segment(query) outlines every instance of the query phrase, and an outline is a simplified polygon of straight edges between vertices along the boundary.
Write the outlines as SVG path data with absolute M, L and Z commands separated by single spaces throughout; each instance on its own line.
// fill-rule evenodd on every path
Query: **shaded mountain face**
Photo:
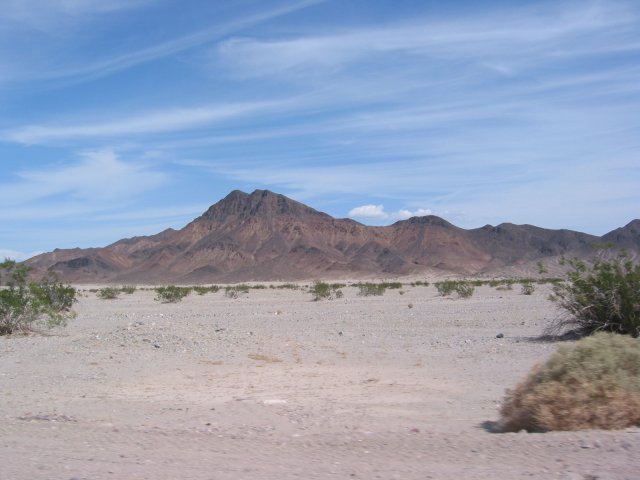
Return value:
M 465 275 L 494 272 L 507 267 L 526 264 L 563 255 L 592 256 L 596 246 L 606 242 L 640 252 L 640 221 L 635 221 L 602 237 L 566 230 L 548 230 L 532 226 L 507 224 L 464 230 L 434 216 L 416 217 L 384 227 L 369 227 L 349 219 L 337 219 L 284 196 L 265 190 L 257 190 L 250 194 L 235 190 L 181 230 L 169 229 L 155 235 L 125 239 L 103 248 L 57 250 L 34 257 L 26 262 L 38 272 L 52 270 L 67 282 L 84 282 L 192 283 L 279 280 L 296 280 L 320 278 L 356 278 L 451 273 Z

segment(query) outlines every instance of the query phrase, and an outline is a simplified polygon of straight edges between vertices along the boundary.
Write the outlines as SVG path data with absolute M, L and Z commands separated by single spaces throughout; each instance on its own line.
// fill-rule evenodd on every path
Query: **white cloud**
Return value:
M 349 217 L 374 218 L 387 218 L 388 216 L 384 209 L 383 205 L 377 205 L 370 204 L 356 207 L 349 211 Z
M 405 220 L 412 217 L 417 217 L 431 215 L 432 211 L 429 209 L 420 208 L 415 211 L 411 211 L 406 209 L 401 209 L 394 212 L 386 212 L 382 204 L 376 205 L 372 204 L 368 204 L 353 208 L 349 212 L 349 217 L 358 218 L 380 219 L 399 220 Z

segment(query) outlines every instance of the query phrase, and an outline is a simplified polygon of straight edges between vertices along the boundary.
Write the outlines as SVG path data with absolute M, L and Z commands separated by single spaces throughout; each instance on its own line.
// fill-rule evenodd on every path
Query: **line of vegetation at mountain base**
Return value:
M 318 301 L 324 299 L 332 300 L 334 298 L 342 298 L 343 296 L 342 288 L 346 287 L 346 284 L 340 283 L 335 283 L 331 284 L 321 281 L 315 281 L 310 289 L 310 293 L 311 293 L 313 297 L 313 301 Z
M 401 282 L 388 282 L 374 283 L 367 282 L 363 283 L 356 283 L 351 286 L 359 288 L 358 296 L 370 296 L 372 295 L 377 296 L 385 295 L 384 294 L 387 289 L 401 289 L 403 285 Z
M 155 300 L 159 301 L 163 303 L 177 303 L 187 296 L 191 293 L 192 289 L 191 287 L 180 287 L 173 285 L 164 286 L 155 288 L 156 296 Z
M 475 288 L 472 282 L 457 280 L 445 280 L 443 281 L 434 283 L 434 284 L 440 296 L 449 296 L 456 292 L 459 298 L 469 298 L 473 295 Z
M 125 294 L 130 295 L 134 293 L 136 291 L 137 287 L 133 285 L 122 285 L 124 286 L 120 287 L 120 291 Z
M 194 286 L 193 285 L 192 290 L 199 295 L 205 295 L 209 293 L 217 293 L 220 289 L 220 287 L 216 285 L 212 285 L 208 286 L 201 285 L 199 286 Z
M 103 287 L 96 293 L 97 297 L 105 300 L 116 299 L 120 295 L 121 291 L 119 288 L 111 287 Z
M 49 275 L 36 282 L 28 280 L 29 268 L 12 260 L 6 260 L 0 264 L 0 284 L 4 286 L 0 290 L 0 335 L 6 335 L 16 333 L 25 333 L 33 330 L 38 327 L 47 327 L 64 326 L 68 320 L 75 316 L 71 308 L 76 299 L 77 292 L 75 288 L 61 283 L 53 275 Z

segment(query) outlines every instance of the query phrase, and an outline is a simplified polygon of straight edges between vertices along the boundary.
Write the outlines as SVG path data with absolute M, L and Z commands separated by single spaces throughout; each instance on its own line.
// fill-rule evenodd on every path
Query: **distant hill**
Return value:
M 285 196 L 265 190 L 257 190 L 250 194 L 235 190 L 180 230 L 169 229 L 155 235 L 124 239 L 103 248 L 57 250 L 30 258 L 26 263 L 37 271 L 53 270 L 64 280 L 72 282 L 191 283 L 311 279 L 320 278 L 354 278 L 457 274 L 462 275 L 528 272 L 540 260 L 554 265 L 561 255 L 588 257 L 595 255 L 599 246 L 606 244 L 626 249 L 636 254 L 640 251 L 640 219 L 600 237 L 568 230 L 550 230 L 528 225 L 503 224 L 468 230 L 459 228 L 436 216 L 415 217 L 383 227 L 366 226 L 350 219 L 336 219 Z

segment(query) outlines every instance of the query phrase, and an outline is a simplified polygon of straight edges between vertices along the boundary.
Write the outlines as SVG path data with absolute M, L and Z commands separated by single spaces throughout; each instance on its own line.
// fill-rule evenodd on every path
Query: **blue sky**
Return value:
M 233 189 L 268 188 L 338 217 L 351 217 L 366 224 L 387 224 L 413 215 L 436 214 L 466 229 L 509 221 L 602 234 L 640 216 L 640 3 L 634 0 L 525 1 L 293 0 L 256 1 L 99 0 L 0 0 L 0 204 L 0 255 L 19 259 L 56 248 L 102 246 L 124 237 L 156 233 L 168 227 L 180 228 Z

